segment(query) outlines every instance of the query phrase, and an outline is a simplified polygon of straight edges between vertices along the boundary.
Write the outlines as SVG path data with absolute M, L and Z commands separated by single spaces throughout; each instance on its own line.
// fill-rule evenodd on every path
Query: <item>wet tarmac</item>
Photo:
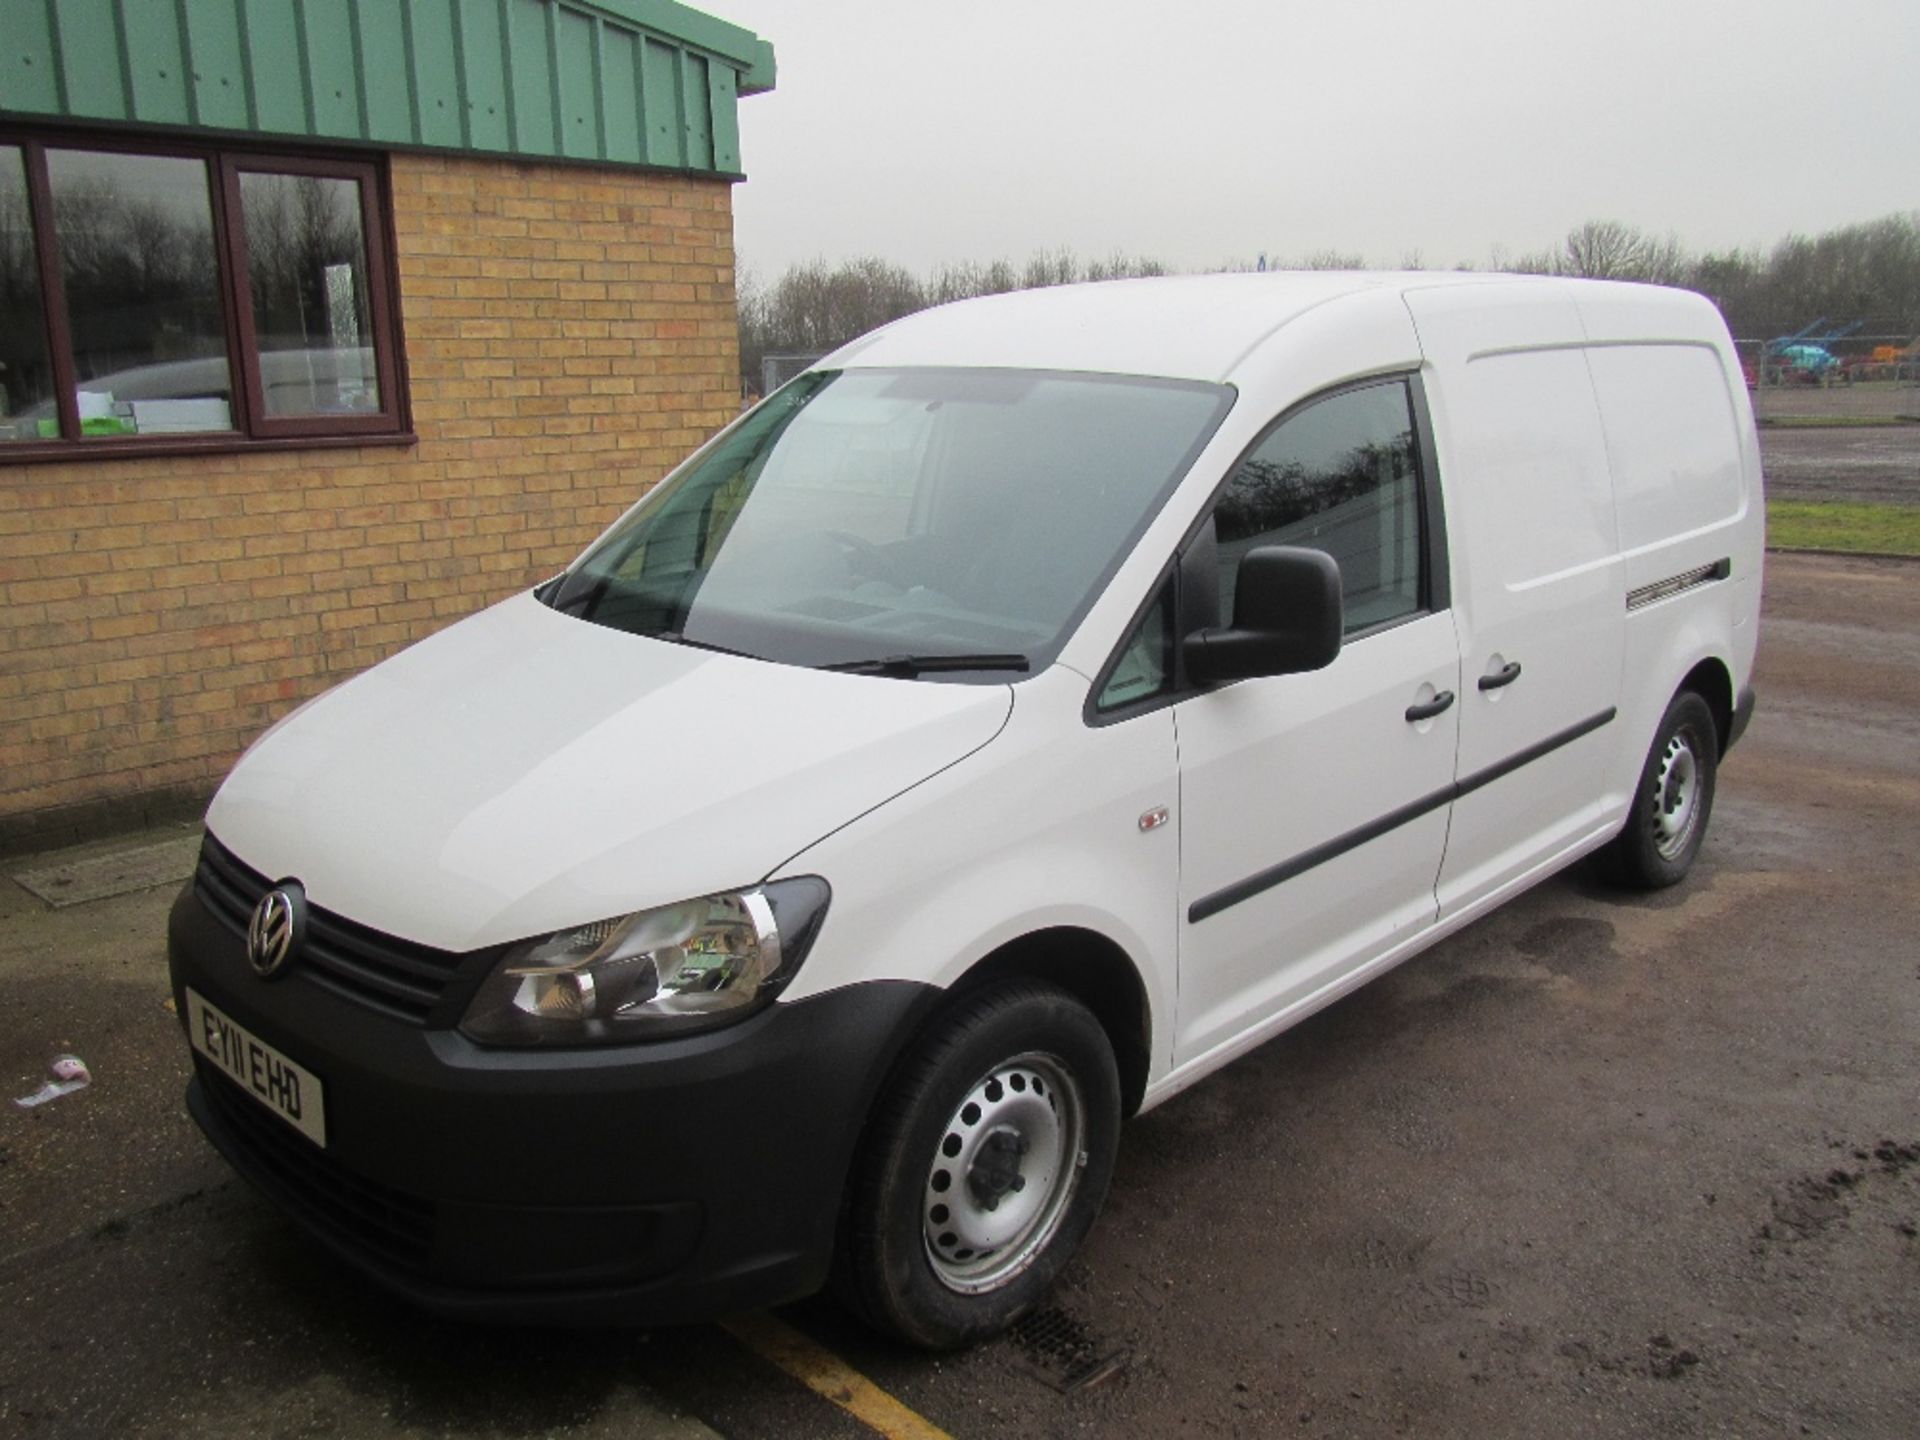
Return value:
M 1764 470 L 1769 498 L 1806 501 L 1822 500 L 1920 505 L 1920 424 L 1833 428 L 1767 427 L 1760 431 Z
M 782 1316 L 952 1436 L 1821 1436 L 1911 1440 L 1920 1405 L 1920 927 L 1920 563 L 1769 556 L 1757 718 L 1726 765 L 1702 863 L 1685 886 L 1652 898 L 1620 896 L 1577 871 L 1555 879 L 1127 1127 L 1108 1210 L 1044 1316 L 1015 1337 L 938 1361 L 877 1342 L 822 1299 Z M 713 1326 L 647 1333 L 485 1331 L 422 1318 L 339 1270 L 226 1171 L 181 1113 L 187 1054 L 165 996 L 162 889 L 55 909 L 0 880 L 0 1079 L 26 1094 L 58 1052 L 83 1055 L 93 1083 L 30 1112 L 0 1105 L 0 1436 L 521 1437 L 853 1437 L 872 1433 Z

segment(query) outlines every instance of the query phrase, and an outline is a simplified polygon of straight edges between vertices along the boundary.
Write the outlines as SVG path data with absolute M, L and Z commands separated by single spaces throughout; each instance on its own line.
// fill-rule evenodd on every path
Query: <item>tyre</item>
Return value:
M 1651 891 L 1676 884 L 1687 875 L 1703 842 L 1713 802 L 1719 750 L 1718 731 L 1710 708 L 1699 694 L 1684 690 L 1671 702 L 1659 726 L 1622 832 L 1599 854 L 1603 870 L 1618 884 Z
M 837 1262 L 839 1295 L 877 1328 L 918 1347 L 944 1351 L 996 1335 L 1044 1296 L 1093 1223 L 1111 1178 L 1120 1118 L 1119 1082 L 1113 1051 L 1100 1022 L 1072 996 L 1050 985 L 1020 979 L 962 995 L 933 1024 L 887 1082 L 856 1163 Z

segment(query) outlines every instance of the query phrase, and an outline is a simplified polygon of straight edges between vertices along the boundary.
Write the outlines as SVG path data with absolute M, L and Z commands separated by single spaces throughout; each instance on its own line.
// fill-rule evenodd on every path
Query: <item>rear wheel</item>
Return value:
M 1684 690 L 1670 703 L 1648 755 L 1624 829 L 1599 855 L 1604 871 L 1617 882 L 1635 889 L 1660 889 L 1676 884 L 1688 873 L 1702 845 L 1714 798 L 1719 748 L 1718 733 L 1710 707 L 1699 694 Z
M 839 1290 L 871 1323 L 910 1343 L 932 1349 L 955 1348 L 996 1334 L 1040 1299 L 1086 1235 L 1104 1197 L 1116 1151 L 1120 1108 L 1118 1075 L 1111 1047 L 1096 1017 L 1065 992 L 1038 982 L 1012 980 L 963 997 L 944 1013 L 889 1081 L 857 1164 L 839 1259 Z

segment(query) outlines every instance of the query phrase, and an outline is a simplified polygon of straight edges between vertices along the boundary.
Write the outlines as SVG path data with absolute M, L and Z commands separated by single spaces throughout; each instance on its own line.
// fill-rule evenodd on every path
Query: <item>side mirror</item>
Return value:
M 1340 652 L 1343 632 L 1342 582 L 1337 562 L 1322 550 L 1267 545 L 1245 552 L 1238 566 L 1232 624 L 1194 632 L 1183 639 L 1182 654 L 1189 676 L 1202 683 L 1306 672 L 1327 667 Z

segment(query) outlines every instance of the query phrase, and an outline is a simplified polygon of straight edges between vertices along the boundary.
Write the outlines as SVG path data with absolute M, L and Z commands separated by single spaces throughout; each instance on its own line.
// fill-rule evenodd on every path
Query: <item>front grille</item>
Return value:
M 294 964 L 315 983 L 347 999 L 415 1025 L 426 1022 L 462 963 L 463 956 L 392 937 L 309 904 L 304 941 Z M 209 835 L 203 841 L 194 887 L 209 911 L 243 937 L 255 907 L 275 883 L 248 867 Z
M 208 1104 L 234 1144 L 242 1151 L 249 1174 L 281 1204 L 388 1266 L 416 1273 L 426 1272 L 431 1257 L 436 1218 L 434 1203 L 362 1178 L 268 1112 L 203 1057 L 195 1055 L 195 1064 Z

